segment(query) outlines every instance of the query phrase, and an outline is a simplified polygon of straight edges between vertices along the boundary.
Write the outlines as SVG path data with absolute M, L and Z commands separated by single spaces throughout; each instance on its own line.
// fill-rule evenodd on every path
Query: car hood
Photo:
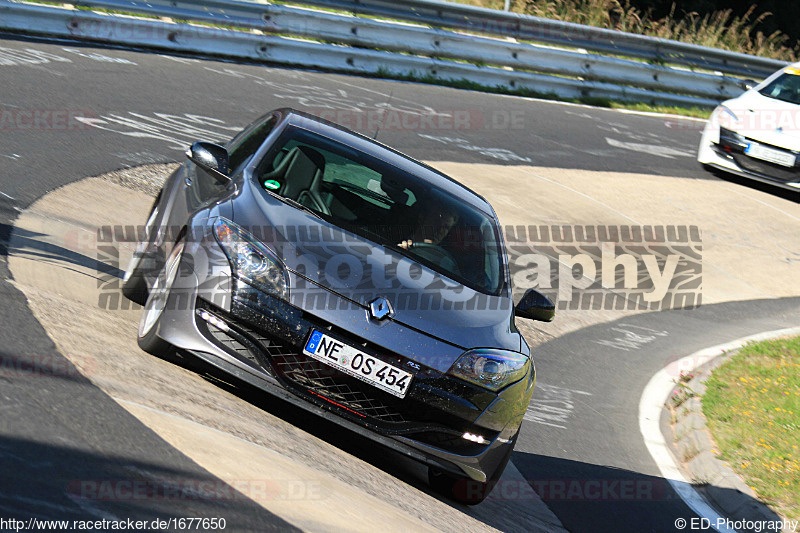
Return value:
M 460 348 L 493 347 L 521 351 L 521 338 L 513 324 L 513 304 L 510 296 L 493 296 L 484 294 L 457 283 L 390 249 L 385 248 L 250 187 L 246 187 L 234 203 L 234 221 L 254 234 L 275 251 L 292 273 L 291 297 L 293 305 L 318 315 L 322 310 L 329 321 L 338 322 L 335 309 L 330 309 L 332 301 L 340 308 L 349 308 L 339 314 L 352 328 L 358 316 L 376 332 L 390 322 Z M 380 296 L 388 301 L 392 314 L 381 321 L 369 315 L 370 303 Z M 320 309 L 321 291 L 335 295 Z M 356 328 L 363 331 L 360 323 Z
M 722 126 L 735 131 L 751 139 L 790 150 L 800 150 L 800 105 L 790 103 L 765 96 L 754 90 L 749 90 L 737 98 L 722 103 L 737 115 L 738 120 L 727 119 L 721 114 L 720 121 Z

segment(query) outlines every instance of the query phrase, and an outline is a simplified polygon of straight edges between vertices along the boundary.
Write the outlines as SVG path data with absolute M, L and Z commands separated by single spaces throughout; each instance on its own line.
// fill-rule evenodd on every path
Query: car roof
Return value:
M 386 162 L 405 171 L 422 178 L 439 188 L 451 194 L 460 200 L 477 208 L 493 218 L 497 218 L 490 204 L 480 195 L 463 184 L 428 165 L 380 142 L 328 120 L 305 112 L 290 108 L 284 108 L 275 111 L 284 115 L 288 124 L 331 138 Z

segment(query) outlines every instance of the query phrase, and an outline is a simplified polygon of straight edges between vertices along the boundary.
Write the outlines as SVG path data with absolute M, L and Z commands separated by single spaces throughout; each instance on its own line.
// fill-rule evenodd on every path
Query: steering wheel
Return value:
M 459 275 L 461 275 L 457 262 L 451 253 L 437 244 L 420 242 L 412 242 L 409 249 L 413 249 L 414 254 L 435 264 L 447 271 Z

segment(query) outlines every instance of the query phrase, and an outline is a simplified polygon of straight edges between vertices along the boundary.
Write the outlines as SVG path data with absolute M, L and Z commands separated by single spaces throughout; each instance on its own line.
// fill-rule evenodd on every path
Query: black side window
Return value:
M 231 175 L 234 175 L 240 171 L 242 166 L 252 157 L 263 143 L 276 124 L 278 119 L 274 116 L 269 116 L 262 120 L 252 125 L 231 141 L 229 149 Z

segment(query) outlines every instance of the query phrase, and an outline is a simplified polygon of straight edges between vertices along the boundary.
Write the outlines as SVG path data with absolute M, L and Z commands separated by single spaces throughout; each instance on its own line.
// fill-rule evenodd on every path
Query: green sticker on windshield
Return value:
M 281 185 L 278 181 L 274 180 L 267 180 L 263 183 L 265 187 L 272 190 L 276 190 L 280 188 L 282 186 Z

